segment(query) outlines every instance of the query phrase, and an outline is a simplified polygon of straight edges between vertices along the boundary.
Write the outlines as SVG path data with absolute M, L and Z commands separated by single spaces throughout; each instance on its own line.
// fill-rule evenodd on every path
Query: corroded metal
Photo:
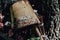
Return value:
M 40 23 L 40 22 L 33 10 L 31 6 L 28 1 L 19 1 L 15 3 L 14 3 L 11 8 L 12 12 L 13 10 L 12 14 L 14 14 L 14 18 L 16 19 L 17 27 L 18 28 L 19 28 L 30 25 L 38 23 Z

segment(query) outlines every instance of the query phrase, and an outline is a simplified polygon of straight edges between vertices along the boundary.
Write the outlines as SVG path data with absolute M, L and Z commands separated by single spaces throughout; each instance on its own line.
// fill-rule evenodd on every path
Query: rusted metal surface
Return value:
M 13 10 L 12 14 L 14 14 L 14 19 L 15 17 L 16 21 L 18 27 L 16 28 L 20 28 L 28 25 L 37 24 L 35 23 L 40 23 L 39 19 L 38 18 L 34 12 L 31 6 L 28 1 L 24 2 L 25 1 L 21 1 L 14 3 L 12 6 L 12 10 Z

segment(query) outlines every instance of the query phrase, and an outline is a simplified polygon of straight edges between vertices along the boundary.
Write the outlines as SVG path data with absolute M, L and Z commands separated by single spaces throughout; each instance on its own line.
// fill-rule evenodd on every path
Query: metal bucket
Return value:
M 14 17 L 15 19 L 17 24 L 17 28 L 25 27 L 26 26 L 34 24 L 40 23 L 40 22 L 33 10 L 31 6 L 28 1 L 19 1 L 15 3 L 11 6 L 11 14 L 15 14 L 14 15 Z M 12 19 L 12 21 L 13 21 L 13 20 Z M 13 15 L 12 15 L 12 16 L 13 16 Z

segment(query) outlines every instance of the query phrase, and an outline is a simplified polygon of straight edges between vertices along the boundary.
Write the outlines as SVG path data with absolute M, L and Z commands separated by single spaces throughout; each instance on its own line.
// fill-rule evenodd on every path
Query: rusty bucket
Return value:
M 13 19 L 14 18 L 15 18 L 17 24 L 17 28 L 25 27 L 26 26 L 34 24 L 40 23 L 40 22 L 33 10 L 33 9 L 29 3 L 28 1 L 19 1 L 15 3 L 11 6 L 10 10 L 11 8 L 11 14 L 13 17 L 11 17 L 12 19 L 12 24 L 14 20 Z M 13 16 L 13 15 L 14 15 L 15 16 Z

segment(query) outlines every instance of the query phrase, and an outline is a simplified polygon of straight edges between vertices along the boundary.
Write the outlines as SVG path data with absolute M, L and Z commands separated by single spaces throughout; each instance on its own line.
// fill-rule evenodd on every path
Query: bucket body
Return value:
M 14 14 L 14 18 L 15 18 L 17 24 L 17 28 L 25 27 L 26 26 L 34 24 L 40 23 L 40 22 L 33 10 L 31 6 L 28 1 L 24 2 L 25 1 L 19 1 L 15 3 L 14 3 L 11 8 L 12 12 L 10 13 Z

